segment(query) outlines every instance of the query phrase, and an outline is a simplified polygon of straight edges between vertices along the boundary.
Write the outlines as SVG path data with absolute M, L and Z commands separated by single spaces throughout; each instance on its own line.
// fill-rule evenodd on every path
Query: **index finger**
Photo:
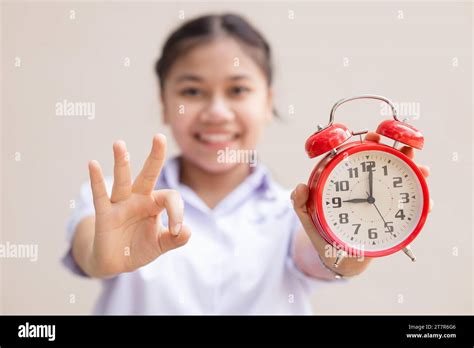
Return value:
M 151 151 L 141 171 L 133 184 L 132 192 L 144 194 L 150 194 L 153 190 L 158 177 L 160 173 L 165 159 L 166 153 L 166 140 L 165 136 L 161 134 L 158 134 L 153 137 L 153 143 Z
M 400 151 L 406 155 L 408 157 L 413 160 L 415 155 L 414 150 L 412 147 L 408 146 L 402 146 L 400 149 Z
M 412 147 L 408 146 L 403 146 L 398 150 L 400 151 L 405 154 L 405 155 L 411 159 L 414 159 L 414 150 Z M 365 137 L 365 140 L 377 142 L 379 143 L 381 139 L 381 137 L 378 133 L 372 132 L 368 132 Z
M 377 142 L 380 142 L 380 138 L 381 139 L 380 135 L 374 132 L 367 132 L 367 134 L 365 136 L 365 140 Z

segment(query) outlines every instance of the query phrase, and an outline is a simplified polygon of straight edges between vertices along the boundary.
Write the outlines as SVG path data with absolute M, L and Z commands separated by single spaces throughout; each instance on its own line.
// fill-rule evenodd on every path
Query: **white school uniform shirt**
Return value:
M 166 162 L 154 189 L 170 188 L 179 191 L 185 204 L 184 224 L 191 228 L 191 237 L 186 245 L 165 253 L 149 264 L 129 273 L 124 273 L 102 281 L 103 288 L 94 310 L 95 314 L 291 314 L 311 314 L 310 295 L 317 287 L 326 282 L 308 276 L 296 267 L 291 253 L 294 234 L 302 227 L 290 203 L 290 191 L 284 189 L 273 181 L 267 169 L 260 164 L 253 168 L 249 176 L 212 210 L 191 189 L 179 182 L 179 157 L 174 157 Z M 79 199 L 67 226 L 67 239 L 71 245 L 76 226 L 83 218 L 94 214 L 93 200 L 89 181 L 82 185 Z M 63 259 L 63 264 L 76 274 L 86 276 L 75 262 L 70 247 Z M 110 196 L 113 179 L 108 177 L 105 183 Z M 163 225 L 167 226 L 167 216 L 164 210 L 162 216 Z

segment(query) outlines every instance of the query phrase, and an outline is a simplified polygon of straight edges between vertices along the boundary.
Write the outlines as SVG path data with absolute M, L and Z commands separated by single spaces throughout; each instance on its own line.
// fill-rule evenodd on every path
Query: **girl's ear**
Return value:
M 268 88 L 267 103 L 266 121 L 269 122 L 273 119 L 274 115 L 273 109 L 274 111 L 273 102 L 273 97 L 274 95 L 273 88 Z
M 169 123 L 168 112 L 167 107 L 165 101 L 164 94 L 163 90 L 160 90 L 160 99 L 162 111 L 162 120 L 165 125 L 168 125 Z

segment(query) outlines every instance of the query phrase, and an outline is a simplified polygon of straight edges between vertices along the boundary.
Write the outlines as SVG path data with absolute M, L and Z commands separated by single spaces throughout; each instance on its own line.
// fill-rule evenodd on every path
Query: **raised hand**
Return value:
M 89 169 L 95 209 L 95 229 L 90 260 L 90 269 L 92 274 L 101 277 L 110 276 L 123 272 L 130 272 L 151 262 L 165 252 L 183 245 L 187 242 L 190 236 L 190 231 L 183 223 L 184 205 L 179 193 L 173 190 L 153 190 L 165 160 L 166 148 L 166 138 L 162 135 L 154 135 L 151 151 L 142 169 L 132 185 L 131 173 L 126 145 L 123 141 L 116 142 L 113 147 L 115 164 L 114 169 L 114 180 L 111 198 L 108 197 L 101 169 L 97 161 L 89 162 Z M 161 222 L 160 215 L 165 208 L 167 213 L 169 222 L 169 229 L 164 227 Z

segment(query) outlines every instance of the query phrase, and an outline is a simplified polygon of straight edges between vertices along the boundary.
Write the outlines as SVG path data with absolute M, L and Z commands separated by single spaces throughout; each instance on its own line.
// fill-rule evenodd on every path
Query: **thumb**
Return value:
M 306 204 L 309 197 L 309 189 L 307 185 L 303 184 L 298 184 L 294 190 L 291 195 L 291 199 L 293 203 L 293 207 L 305 230 L 309 234 L 313 234 L 317 232 L 317 231 L 307 210 Z
M 157 236 L 161 254 L 162 254 L 170 250 L 175 249 L 184 245 L 187 243 L 191 235 L 190 227 L 183 225 L 182 226 L 179 231 L 178 235 L 173 235 L 168 229 L 164 228 L 159 232 Z
M 311 242 L 320 255 L 324 252 L 322 248 L 323 246 L 325 248 L 328 244 L 323 238 L 315 226 L 307 209 L 306 203 L 309 197 L 310 192 L 308 186 L 304 184 L 298 184 L 294 190 L 291 195 L 291 201 L 292 199 L 294 209 L 302 225 L 304 230 L 309 238 Z

